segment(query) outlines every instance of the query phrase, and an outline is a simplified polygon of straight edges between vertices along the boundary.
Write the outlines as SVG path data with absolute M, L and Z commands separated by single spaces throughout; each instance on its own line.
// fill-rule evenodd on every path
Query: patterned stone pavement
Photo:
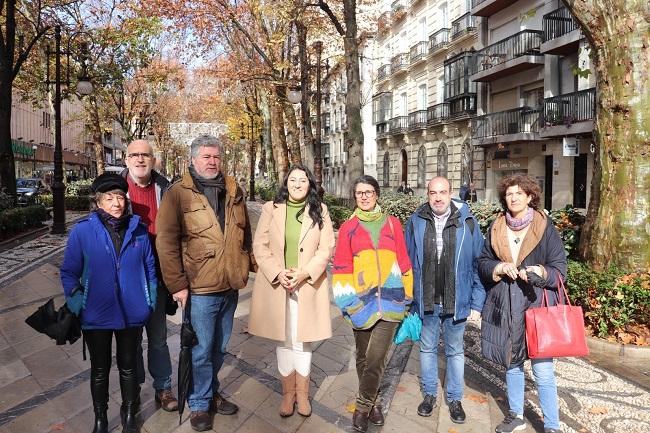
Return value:
M 46 235 L 0 254 L 0 376 L 0 433 L 89 432 L 93 417 L 88 383 L 89 363 L 81 358 L 81 342 L 66 346 L 56 346 L 46 337 L 36 333 L 24 323 L 24 319 L 46 300 L 54 296 L 57 307 L 63 303 L 58 272 L 66 237 Z M 234 328 L 225 365 L 220 374 L 225 393 L 241 406 L 237 416 L 215 416 L 214 432 L 290 432 L 323 433 L 351 431 L 350 417 L 357 384 L 354 361 L 352 332 L 332 305 L 331 312 L 334 334 L 332 338 L 314 346 L 312 385 L 314 413 L 309 419 L 295 415 L 287 419 L 280 418 L 276 412 L 281 396 L 273 343 L 250 335 L 246 331 L 251 284 L 241 292 Z M 468 422 L 462 425 L 451 424 L 445 402 L 440 402 L 432 417 L 418 417 L 415 410 L 421 399 L 418 380 L 419 352 L 416 345 L 406 344 L 393 348 L 382 386 L 382 398 L 387 416 L 384 428 L 370 427 L 369 432 L 404 432 L 485 433 L 492 432 L 505 413 L 504 370 L 480 358 L 479 330 L 470 323 L 466 336 L 466 390 L 463 404 L 468 415 Z M 556 360 L 563 428 L 564 432 L 623 433 L 650 433 L 650 394 L 647 388 L 610 372 L 587 359 Z M 178 413 L 167 413 L 157 408 L 149 382 L 142 388 L 142 433 L 191 432 L 187 409 L 179 426 Z M 526 417 L 529 423 L 528 432 L 543 431 L 534 384 L 528 375 Z M 120 431 L 118 418 L 120 398 L 116 367 L 111 372 L 109 416 L 112 431 Z M 177 364 L 180 315 L 168 317 L 169 343 L 175 369 Z M 249 206 L 252 222 L 257 222 L 261 204 L 252 202 Z M 444 378 L 444 358 L 439 365 Z

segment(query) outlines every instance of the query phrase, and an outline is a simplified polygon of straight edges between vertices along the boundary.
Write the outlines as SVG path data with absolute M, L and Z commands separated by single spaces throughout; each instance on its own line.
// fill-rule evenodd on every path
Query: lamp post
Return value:
M 69 38 L 67 51 L 62 51 L 61 46 L 61 25 L 55 25 L 55 50 L 51 51 L 48 45 L 47 50 L 47 69 L 46 84 L 48 87 L 53 83 L 55 87 L 54 107 L 55 115 L 55 126 L 54 173 L 52 185 L 53 203 L 53 223 L 51 231 L 52 234 L 64 234 L 66 230 L 65 227 L 65 186 L 63 176 L 63 154 L 62 150 L 61 105 L 62 101 L 61 90 L 62 81 L 61 70 L 61 56 L 64 55 L 70 56 L 70 43 L 74 35 Z M 92 85 L 87 76 L 85 68 L 85 62 L 82 62 L 82 75 L 77 86 L 77 92 L 82 95 L 86 95 L 92 93 Z M 51 55 L 55 55 L 55 74 L 54 81 L 50 80 L 49 71 L 49 60 Z M 69 68 L 65 83 L 66 85 L 70 85 L 69 78 Z
M 255 201 L 255 158 L 256 154 L 255 150 L 254 117 L 254 113 L 249 113 L 251 124 L 251 130 L 249 147 L 250 161 L 250 166 L 249 195 L 249 201 Z
M 38 148 L 36 145 L 34 145 L 32 146 L 33 154 L 33 171 L 32 176 L 35 177 L 36 171 L 36 152 Z

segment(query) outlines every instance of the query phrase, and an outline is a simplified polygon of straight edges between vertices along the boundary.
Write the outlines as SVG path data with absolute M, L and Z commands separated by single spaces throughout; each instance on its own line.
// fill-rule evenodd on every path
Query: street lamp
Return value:
M 292 104 L 296 104 L 301 102 L 302 98 L 302 94 L 300 86 L 291 86 L 287 94 L 287 98 Z
M 51 186 L 53 197 L 53 223 L 51 231 L 52 234 L 64 234 L 66 230 L 65 227 L 65 187 L 63 176 L 62 135 L 61 124 L 61 84 L 70 85 L 69 74 L 69 63 L 65 81 L 62 83 L 61 68 L 61 55 L 70 56 L 70 44 L 73 38 L 76 34 L 69 36 L 67 51 L 62 51 L 61 46 L 61 25 L 55 25 L 55 50 L 51 51 L 49 45 L 47 48 L 47 62 L 46 79 L 45 83 L 48 87 L 53 83 L 55 87 L 54 109 L 55 113 L 55 127 L 54 172 L 53 181 Z M 82 61 L 82 73 L 78 80 L 77 91 L 83 96 L 91 93 L 93 89 L 92 83 L 88 79 L 84 58 Z M 55 56 L 55 72 L 54 81 L 50 80 L 49 68 L 50 58 L 51 54 Z
M 32 146 L 33 154 L 33 171 L 32 176 L 35 177 L 36 169 L 36 150 L 39 148 L 35 145 Z

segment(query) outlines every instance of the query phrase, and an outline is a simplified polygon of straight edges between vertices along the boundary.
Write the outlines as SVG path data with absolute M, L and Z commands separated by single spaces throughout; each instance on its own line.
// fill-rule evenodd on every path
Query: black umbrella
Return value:
M 57 312 L 54 306 L 54 299 L 52 298 L 41 306 L 31 315 L 25 321 L 27 324 L 38 332 L 45 334 L 56 341 L 56 345 L 64 345 L 68 341 L 71 345 L 81 337 L 81 325 L 78 317 L 71 312 L 65 303 Z
M 181 347 L 178 365 L 178 379 L 179 425 L 180 425 L 191 381 L 192 367 L 192 348 L 199 343 L 191 322 L 191 297 L 188 295 L 184 309 L 182 326 L 180 332 L 180 347 Z

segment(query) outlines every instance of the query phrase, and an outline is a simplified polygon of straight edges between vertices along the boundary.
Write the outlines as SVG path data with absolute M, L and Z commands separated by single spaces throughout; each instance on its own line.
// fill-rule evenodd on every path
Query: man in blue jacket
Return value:
M 438 379 L 437 350 L 441 329 L 445 340 L 446 374 L 446 394 L 452 422 L 464 424 L 466 416 L 461 403 L 464 385 L 464 352 L 463 337 L 467 319 L 478 320 L 485 298 L 485 292 L 477 272 L 477 259 L 483 247 L 484 240 L 477 223 L 466 203 L 451 199 L 451 189 L 449 181 L 445 177 L 437 176 L 428 183 L 428 202 L 419 207 L 406 223 L 406 242 L 414 272 L 414 299 L 411 312 L 417 312 L 423 320 L 420 344 L 421 379 L 424 398 L 418 409 L 419 416 L 430 416 L 436 404 Z

